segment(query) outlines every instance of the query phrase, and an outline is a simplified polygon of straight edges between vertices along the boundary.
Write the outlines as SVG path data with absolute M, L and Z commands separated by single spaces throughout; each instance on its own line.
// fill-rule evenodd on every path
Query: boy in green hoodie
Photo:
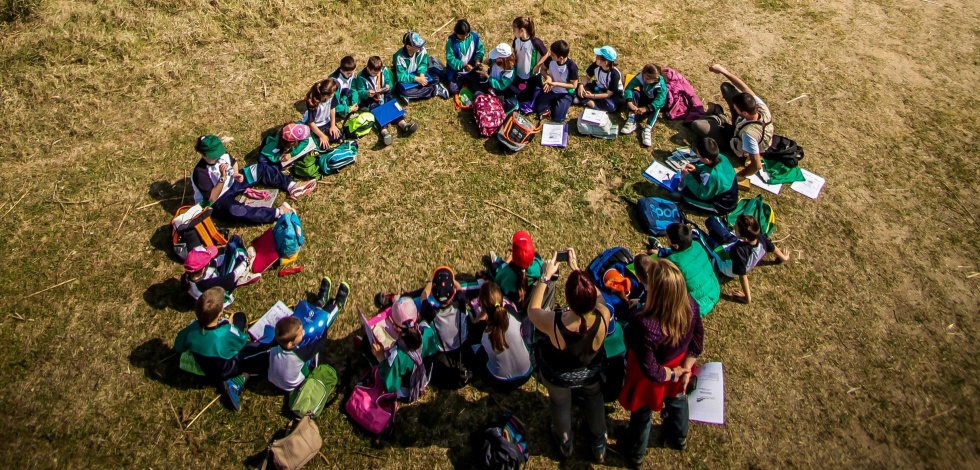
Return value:
M 720 154 L 717 142 L 711 138 L 703 138 L 698 141 L 695 147 L 700 160 L 698 165 L 690 164 L 681 169 L 680 196 L 689 204 L 704 211 L 712 213 L 727 213 L 734 209 L 738 201 L 738 188 L 733 167 L 726 156 Z
M 397 83 L 396 90 L 405 100 L 416 99 L 425 99 L 437 96 L 444 99 L 449 98 L 449 92 L 438 81 L 435 74 L 429 74 L 429 57 L 425 47 L 426 42 L 418 33 L 409 31 L 402 38 L 403 46 L 393 56 L 392 60 L 395 73 L 395 79 Z
M 356 67 L 356 60 L 350 55 L 342 57 L 339 68 L 328 76 L 335 80 L 338 85 L 335 95 L 338 103 L 334 108 L 337 117 L 346 118 L 359 110 L 359 97 L 354 86 L 356 79 L 355 71 Z
M 361 101 L 359 106 L 363 109 L 372 110 L 394 99 L 391 92 L 394 86 L 389 68 L 385 66 L 379 56 L 371 56 L 368 60 L 365 67 L 358 75 L 354 83 L 354 90 Z M 414 122 L 409 123 L 404 117 L 400 117 L 393 122 L 401 132 L 402 136 L 408 136 L 414 133 L 418 128 L 418 124 Z M 380 131 L 384 145 L 392 145 L 395 136 L 389 132 L 386 126 L 381 126 Z
M 470 73 L 474 67 L 483 61 L 485 54 L 485 48 L 478 34 L 471 30 L 471 26 L 466 19 L 460 19 L 455 25 L 453 33 L 447 38 L 445 52 L 447 64 L 446 71 L 446 78 L 448 90 L 451 95 L 458 94 L 462 87 L 469 87 L 473 92 L 479 82 L 479 75 Z

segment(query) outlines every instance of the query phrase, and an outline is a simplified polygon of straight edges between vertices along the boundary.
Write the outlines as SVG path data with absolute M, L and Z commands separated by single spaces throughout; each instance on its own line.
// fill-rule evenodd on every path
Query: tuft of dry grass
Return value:
M 206 132 L 232 137 L 228 150 L 242 158 L 255 150 L 264 131 L 298 115 L 293 106 L 311 83 L 332 71 L 343 55 L 391 57 L 405 29 L 417 29 L 430 40 L 430 53 L 440 57 L 446 31 L 428 34 L 453 17 L 467 17 L 489 46 L 509 40 L 512 17 L 529 14 L 546 42 L 565 38 L 582 68 L 591 61 L 590 49 L 609 42 L 619 49 L 624 74 L 652 60 L 683 72 L 705 100 L 719 101 L 718 78 L 705 70 L 713 62 L 725 63 L 762 95 L 777 116 L 777 130 L 806 146 L 804 166 L 829 179 L 821 198 L 812 202 L 787 189 L 769 200 L 777 212 L 777 234 L 794 261 L 752 273 L 753 305 L 723 301 L 709 317 L 704 360 L 725 362 L 728 398 L 726 427 L 693 425 L 687 453 L 651 448 L 646 465 L 660 467 L 975 467 L 978 459 L 977 362 L 977 260 L 976 200 L 980 168 L 970 152 L 978 142 L 977 3 L 876 0 L 858 5 L 840 0 L 694 0 L 680 4 L 582 3 L 542 0 L 515 5 L 457 0 L 447 2 L 116 0 L 93 2 L 8 0 L 32 5 L 32 12 L 0 24 L 0 132 L 5 138 L 0 157 L 0 248 L 6 257 L 0 283 L 2 323 L 0 448 L 10 467 L 228 467 L 248 461 L 285 422 L 280 399 L 263 386 L 248 386 L 238 415 L 212 406 L 189 431 L 180 429 L 214 397 L 214 390 L 181 373 L 169 357 L 172 338 L 194 315 L 176 280 L 181 268 L 166 254 L 167 225 L 184 192 L 195 137 Z M 308 234 L 301 275 L 269 278 L 239 291 L 235 308 L 256 317 L 277 300 L 294 301 L 315 290 L 319 274 L 350 282 L 356 301 L 368 306 L 375 291 L 413 288 L 441 263 L 472 273 L 488 249 L 505 250 L 511 233 L 528 225 L 484 202 L 505 206 L 538 226 L 531 231 L 540 252 L 571 245 L 587 258 L 612 245 L 640 248 L 646 237 L 634 228 L 625 202 L 656 191 L 639 176 L 652 157 L 632 136 L 609 142 L 576 137 L 562 151 L 534 146 L 510 156 L 472 136 L 472 117 L 439 100 L 411 104 L 409 116 L 422 124 L 421 133 L 380 150 L 366 137 L 357 165 L 323 181 L 316 193 L 295 203 Z M 492 395 L 470 387 L 458 392 L 432 391 L 418 404 L 399 409 L 396 439 L 377 448 L 348 424 L 335 404 L 318 420 L 326 445 L 311 467 L 468 467 L 467 432 L 506 408 L 529 424 L 534 468 L 559 466 L 547 434 L 546 397 L 533 383 L 513 395 Z M 343 369 L 357 320 L 347 313 L 333 327 L 327 361 Z M 654 156 L 663 156 L 690 136 L 680 125 L 663 121 L 654 130 Z M 624 424 L 628 414 L 611 404 L 610 425 Z M 234 227 L 248 241 L 263 228 Z M 586 466 L 584 451 L 571 464 Z

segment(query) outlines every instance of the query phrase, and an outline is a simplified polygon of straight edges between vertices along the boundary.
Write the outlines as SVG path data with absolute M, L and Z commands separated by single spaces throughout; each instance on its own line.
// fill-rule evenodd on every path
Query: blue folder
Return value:
M 405 111 L 397 101 L 398 100 L 391 100 L 371 110 L 379 126 L 385 126 L 405 115 Z

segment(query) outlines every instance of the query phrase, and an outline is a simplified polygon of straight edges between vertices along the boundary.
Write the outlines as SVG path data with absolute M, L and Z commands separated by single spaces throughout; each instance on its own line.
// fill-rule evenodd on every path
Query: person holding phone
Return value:
M 689 410 L 686 394 L 692 375 L 694 363 L 702 352 L 704 331 L 697 303 L 689 296 L 683 275 L 671 261 L 656 258 L 647 268 L 647 292 L 646 303 L 642 309 L 634 311 L 625 330 L 625 341 L 628 349 L 626 379 L 619 397 L 620 404 L 631 413 L 629 424 L 617 441 L 620 452 L 633 467 L 641 464 L 647 448 L 651 426 L 652 412 L 661 412 L 663 438 L 667 445 L 676 449 L 683 449 L 687 443 Z

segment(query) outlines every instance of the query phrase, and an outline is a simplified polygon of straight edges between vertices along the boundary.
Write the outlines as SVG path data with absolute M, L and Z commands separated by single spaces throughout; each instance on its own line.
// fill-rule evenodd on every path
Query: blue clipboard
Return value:
M 403 90 L 407 90 L 415 88 L 419 86 L 418 82 L 414 82 L 408 83 L 400 83 L 401 87 Z M 430 75 L 426 73 L 426 77 L 429 83 L 432 83 L 438 81 Z
M 405 111 L 397 101 L 398 100 L 391 100 L 371 110 L 371 112 L 374 116 L 378 125 L 383 127 L 405 115 Z

